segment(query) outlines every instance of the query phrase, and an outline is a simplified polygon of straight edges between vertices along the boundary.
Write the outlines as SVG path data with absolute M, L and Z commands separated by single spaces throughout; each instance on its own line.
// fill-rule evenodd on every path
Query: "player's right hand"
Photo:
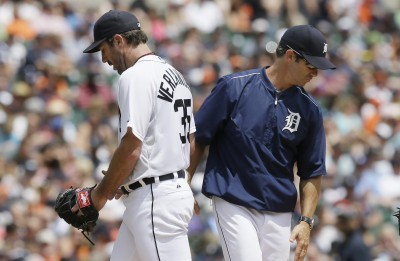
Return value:
M 113 196 L 108 197 L 108 200 L 112 200 L 114 197 L 117 201 L 120 197 L 121 199 L 121 197 L 123 194 L 122 190 L 119 188 L 118 188 Z M 106 170 L 102 170 L 102 174 L 105 175 L 107 174 L 107 171 Z

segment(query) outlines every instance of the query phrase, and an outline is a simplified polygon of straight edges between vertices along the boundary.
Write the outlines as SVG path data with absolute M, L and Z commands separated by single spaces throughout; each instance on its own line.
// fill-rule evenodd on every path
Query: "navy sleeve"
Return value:
M 223 127 L 230 116 L 236 100 L 238 95 L 235 86 L 228 86 L 227 82 L 229 81 L 229 78 L 224 77 L 219 79 L 216 85 L 209 96 L 207 97 L 195 116 L 196 132 L 195 134 L 196 140 L 199 144 L 209 145 L 214 138 Z
M 307 137 L 302 142 L 299 147 L 298 154 L 297 164 L 298 170 L 298 175 L 302 178 L 310 178 L 322 175 L 326 175 L 325 158 L 326 160 L 326 144 L 325 133 L 323 123 L 323 119 L 322 115 L 319 110 L 315 121 L 311 123 Z

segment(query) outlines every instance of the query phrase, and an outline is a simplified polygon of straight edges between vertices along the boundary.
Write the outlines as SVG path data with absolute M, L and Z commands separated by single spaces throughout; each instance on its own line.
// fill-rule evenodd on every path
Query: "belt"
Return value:
M 149 185 L 158 182 L 169 180 L 176 178 L 185 178 L 185 171 L 183 170 L 179 170 L 179 171 L 172 173 L 165 174 L 158 177 L 148 177 L 132 183 L 128 185 L 122 185 L 121 188 L 122 192 L 127 195 L 128 194 L 134 190 L 135 190 L 146 185 Z

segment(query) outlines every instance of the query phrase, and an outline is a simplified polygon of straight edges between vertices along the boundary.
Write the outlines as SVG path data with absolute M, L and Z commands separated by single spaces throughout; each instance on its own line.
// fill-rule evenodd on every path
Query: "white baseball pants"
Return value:
M 193 214 L 194 200 L 193 194 L 186 180 L 180 178 L 152 184 L 139 188 L 131 192 L 123 201 L 126 207 L 123 217 L 122 223 L 115 241 L 110 261 L 188 261 L 192 260 L 187 234 L 188 230 L 188 225 Z
M 212 198 L 216 223 L 218 229 L 221 246 L 223 250 L 224 258 L 227 261 L 288 261 L 290 253 L 290 243 L 289 241 L 291 229 L 291 219 L 292 213 L 278 213 L 263 211 L 259 211 L 232 204 L 218 197 Z

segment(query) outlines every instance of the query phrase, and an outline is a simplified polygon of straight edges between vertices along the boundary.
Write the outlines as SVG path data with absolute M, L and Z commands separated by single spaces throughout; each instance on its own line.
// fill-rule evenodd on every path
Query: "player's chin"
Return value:
M 117 69 L 118 74 L 120 75 L 125 71 L 127 70 L 124 68 L 122 69 Z
M 120 76 L 122 73 L 124 71 L 118 68 L 114 65 L 112 69 L 118 73 Z

